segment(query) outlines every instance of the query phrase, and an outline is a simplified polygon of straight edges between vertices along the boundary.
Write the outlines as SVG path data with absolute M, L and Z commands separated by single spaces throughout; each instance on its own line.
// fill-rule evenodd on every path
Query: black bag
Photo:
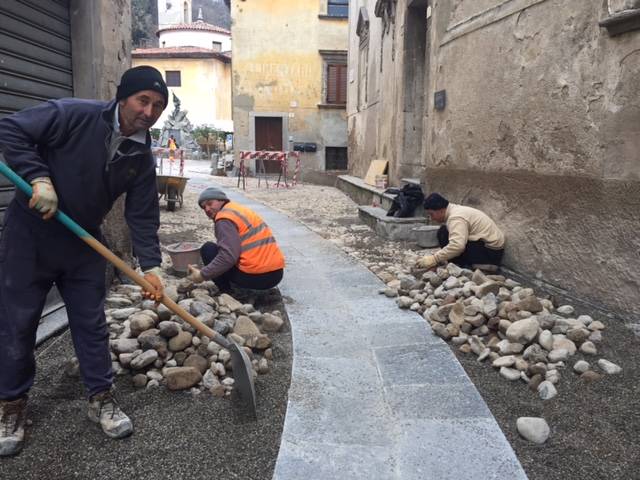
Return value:
M 391 188 L 387 189 L 385 193 L 396 195 L 390 208 L 387 213 L 387 216 L 392 216 L 400 218 L 413 217 L 416 207 L 422 204 L 425 198 L 420 185 L 410 184 L 406 184 L 401 189 Z

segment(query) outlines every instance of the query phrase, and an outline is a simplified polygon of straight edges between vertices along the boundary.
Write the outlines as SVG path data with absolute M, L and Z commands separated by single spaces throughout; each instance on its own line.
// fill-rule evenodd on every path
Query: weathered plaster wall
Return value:
M 254 116 L 283 116 L 283 149 L 292 149 L 292 142 L 315 142 L 318 146 L 317 153 L 302 153 L 302 169 L 309 171 L 323 171 L 325 163 L 324 146 L 346 146 L 346 109 L 326 109 L 317 107 L 323 102 L 323 60 L 319 50 L 347 50 L 347 20 L 329 20 L 320 18 L 322 3 L 317 0 L 272 0 L 268 2 L 257 0 L 234 0 L 231 4 L 233 48 L 233 103 L 234 137 L 236 156 L 240 150 L 255 150 Z
M 428 113 L 424 101 L 427 73 L 415 67 L 420 63 L 428 63 L 426 48 L 426 36 L 415 35 L 405 43 L 405 37 L 413 10 L 408 8 L 408 4 L 426 7 L 426 1 L 398 0 L 393 20 L 385 20 L 375 15 L 376 0 L 358 0 L 350 11 L 349 30 L 349 56 L 348 112 L 349 152 L 353 175 L 364 177 L 372 159 L 385 159 L 389 161 L 389 182 L 398 185 L 400 178 L 420 176 L 425 166 L 423 139 L 422 131 L 427 123 Z M 368 48 L 362 45 L 356 31 L 360 8 L 366 8 L 369 20 Z M 413 73 L 407 81 L 405 71 Z M 426 14 L 420 21 L 427 23 Z M 366 79 L 361 73 L 363 68 L 366 72 Z M 423 56 L 414 56 L 421 50 Z
M 89 2 L 78 0 L 71 0 L 70 5 L 71 14 L 72 54 L 74 77 L 74 93 L 75 97 L 109 99 L 114 97 L 121 74 L 130 67 L 131 37 L 131 0 L 96 0 Z
M 172 92 L 180 99 L 181 109 L 189 111 L 187 117 L 193 126 L 208 125 L 227 131 L 233 131 L 231 107 L 231 65 L 214 58 L 172 58 L 168 59 L 134 58 L 132 62 L 132 66 L 145 65 L 151 65 L 163 73 L 167 71 L 181 71 L 181 87 L 169 87 L 170 95 L 169 107 L 164 111 L 155 126 L 160 129 L 173 110 Z
M 447 109 L 432 113 L 426 135 L 428 169 L 424 177 L 430 190 L 443 192 L 453 201 L 474 204 L 492 214 L 508 234 L 507 265 L 526 274 L 577 293 L 586 299 L 640 317 L 637 293 L 640 286 L 640 243 L 638 239 L 640 195 L 640 33 L 628 33 L 611 39 L 597 21 L 608 14 L 608 2 L 584 2 L 580 0 L 435 1 L 430 41 L 433 53 L 428 94 L 444 89 L 447 93 Z
M 107 100 L 115 97 L 116 89 L 122 74 L 130 66 L 131 38 L 131 0 L 96 0 L 87 2 L 83 0 L 70 0 L 74 96 L 84 98 L 94 98 Z M 131 243 L 128 229 L 124 220 L 124 197 L 120 197 L 105 220 L 103 230 L 107 242 L 112 251 L 127 261 L 131 261 Z M 110 284 L 114 274 L 113 269 L 109 267 L 106 284 Z

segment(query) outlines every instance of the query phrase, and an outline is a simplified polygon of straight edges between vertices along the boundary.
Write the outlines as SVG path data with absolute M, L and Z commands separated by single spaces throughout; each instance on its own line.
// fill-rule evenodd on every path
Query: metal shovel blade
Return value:
M 243 348 L 233 342 L 228 348 L 231 354 L 231 365 L 235 382 L 234 386 L 239 395 L 241 407 L 252 413 L 255 418 L 257 418 L 257 407 L 251 362 Z

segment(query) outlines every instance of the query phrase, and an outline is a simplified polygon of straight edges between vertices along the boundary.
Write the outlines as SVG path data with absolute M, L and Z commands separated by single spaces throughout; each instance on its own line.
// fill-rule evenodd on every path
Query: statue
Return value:
M 173 116 L 176 116 L 180 110 L 180 107 L 181 103 L 179 99 L 174 92 L 172 92 L 174 107 L 174 109 L 172 113 Z
M 181 110 L 181 103 L 176 94 L 172 92 L 173 101 L 174 105 L 174 109 L 164 124 L 160 138 L 160 146 L 167 147 L 170 136 L 173 136 L 183 150 L 199 150 L 199 146 L 194 139 L 192 134 L 193 128 L 187 117 L 187 110 Z

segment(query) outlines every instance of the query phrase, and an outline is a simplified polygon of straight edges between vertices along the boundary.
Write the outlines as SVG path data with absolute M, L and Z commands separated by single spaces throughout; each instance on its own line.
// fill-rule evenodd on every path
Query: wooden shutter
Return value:
M 327 77 L 327 104 L 342 104 L 346 103 L 347 81 L 347 66 L 343 64 L 328 64 Z

